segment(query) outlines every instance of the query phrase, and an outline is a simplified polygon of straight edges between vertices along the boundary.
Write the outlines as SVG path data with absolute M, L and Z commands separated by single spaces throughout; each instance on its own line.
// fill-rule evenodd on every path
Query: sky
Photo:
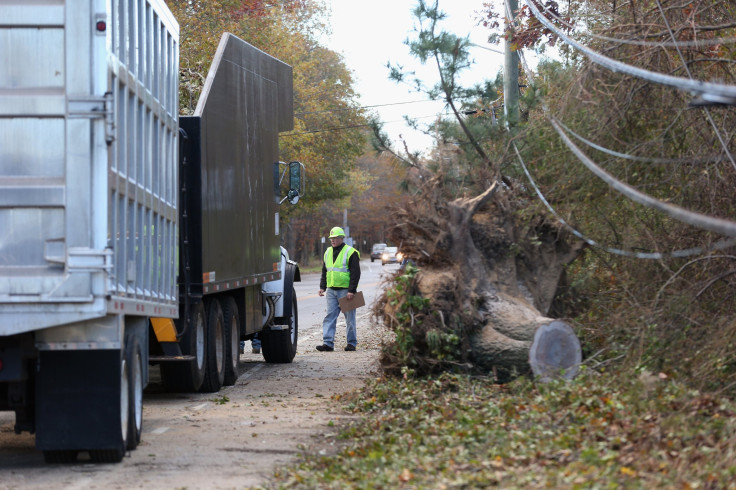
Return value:
M 387 62 L 404 66 L 409 71 L 416 71 L 426 85 L 434 85 L 438 78 L 436 68 L 431 66 L 422 67 L 419 61 L 410 56 L 408 47 L 403 43 L 408 37 L 415 38 L 416 19 L 411 12 L 418 0 L 327 0 L 332 10 L 332 34 L 325 41 L 329 48 L 343 55 L 346 64 L 353 72 L 355 88 L 360 95 L 359 103 L 363 106 L 381 106 L 370 109 L 377 112 L 384 124 L 384 130 L 392 140 L 395 149 L 404 149 L 399 142 L 399 134 L 405 138 L 410 150 L 426 152 L 432 146 L 432 140 L 418 131 L 413 130 L 402 121 L 405 114 L 417 119 L 421 123 L 431 123 L 444 109 L 443 102 L 428 102 L 423 94 L 412 92 L 407 84 L 399 85 L 388 79 Z M 461 37 L 469 35 L 472 43 L 488 48 L 502 50 L 502 46 L 492 46 L 487 43 L 489 31 L 481 26 L 477 26 L 477 11 L 481 10 L 484 0 L 439 0 L 439 8 L 449 16 L 440 27 Z M 503 55 L 486 49 L 476 47 L 471 50 L 471 58 L 476 62 L 462 80 L 464 84 L 470 85 L 485 79 L 494 79 L 503 66 Z

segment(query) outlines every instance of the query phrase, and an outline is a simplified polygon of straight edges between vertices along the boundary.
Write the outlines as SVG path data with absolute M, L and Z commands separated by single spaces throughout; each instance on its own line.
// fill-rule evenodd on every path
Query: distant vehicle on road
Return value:
M 382 265 L 389 263 L 399 263 L 402 258 L 402 254 L 398 252 L 398 247 L 386 247 L 383 252 L 381 257 Z
M 384 243 L 375 243 L 372 247 L 371 258 L 371 262 L 373 262 L 377 259 L 381 259 L 382 257 L 383 252 L 387 245 Z

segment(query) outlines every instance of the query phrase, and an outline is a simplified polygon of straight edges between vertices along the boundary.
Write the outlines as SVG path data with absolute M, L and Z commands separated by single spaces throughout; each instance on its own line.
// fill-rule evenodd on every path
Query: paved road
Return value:
M 112 465 L 95 465 L 82 461 L 73 465 L 46 465 L 40 452 L 34 450 L 34 436 L 26 433 L 17 436 L 13 432 L 14 415 L 9 412 L 0 412 L 0 488 L 44 489 L 55 488 L 240 488 L 267 484 L 270 476 L 279 466 L 293 463 L 303 450 L 326 453 L 336 448 L 334 422 L 351 417 L 340 409 L 333 397 L 358 387 L 369 377 L 378 374 L 377 359 L 383 330 L 372 324 L 369 307 L 381 290 L 382 278 L 399 267 L 394 265 L 381 266 L 368 260 L 361 261 L 362 277 L 360 288 L 366 296 L 367 307 L 358 310 L 358 351 L 321 353 L 314 349 L 321 342 L 321 323 L 325 310 L 325 300 L 317 295 L 319 277 L 315 274 L 304 275 L 296 286 L 300 318 L 300 332 L 297 356 L 292 364 L 266 364 L 261 356 L 247 352 L 241 358 L 241 374 L 235 386 L 225 388 L 216 394 L 175 394 L 156 392 L 154 384 L 144 397 L 144 423 L 142 441 L 137 450 L 128 454 L 121 463 Z M 344 319 L 338 322 L 337 347 L 345 343 Z
M 311 338 L 321 333 L 321 322 L 326 312 L 325 299 L 318 296 L 319 286 L 319 274 L 308 274 L 302 276 L 302 281 L 295 284 L 298 301 L 299 315 L 300 341 L 306 337 Z M 398 269 L 398 265 L 392 264 L 381 266 L 380 262 L 371 263 L 370 259 L 361 259 L 361 280 L 359 284 L 359 290 L 363 291 L 367 307 L 360 308 L 357 313 L 358 317 L 366 318 L 370 316 L 373 304 L 383 289 L 382 286 L 384 279 Z M 341 315 L 337 325 L 345 325 Z

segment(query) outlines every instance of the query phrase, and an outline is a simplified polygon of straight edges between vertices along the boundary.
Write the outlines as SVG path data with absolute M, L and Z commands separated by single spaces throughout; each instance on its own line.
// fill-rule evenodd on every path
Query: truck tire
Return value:
M 222 306 L 225 330 L 226 348 L 225 370 L 224 383 L 225 386 L 231 386 L 235 384 L 239 375 L 238 367 L 239 363 L 240 351 L 239 347 L 240 339 L 239 324 L 240 326 L 239 314 L 236 302 L 232 297 L 229 296 L 223 299 Z
M 94 463 L 119 463 L 123 458 L 125 454 L 125 449 L 104 449 L 90 450 L 89 452 L 91 461 Z
M 169 362 L 161 364 L 161 370 L 162 380 L 166 389 L 172 392 L 195 392 L 199 390 L 203 382 L 206 368 L 206 329 L 204 307 L 201 301 L 192 305 L 191 318 L 191 324 L 187 326 L 180 342 L 181 350 L 184 355 L 195 355 L 195 360 L 188 362 Z
M 142 426 L 143 383 L 143 369 L 141 349 L 137 338 L 131 337 L 126 346 L 126 359 L 128 364 L 129 376 L 129 406 L 128 425 L 127 450 L 135 450 L 141 440 Z
M 209 393 L 218 391 L 223 386 L 225 374 L 226 343 L 224 318 L 220 303 L 217 299 L 213 299 L 208 302 L 207 309 L 207 344 L 206 369 L 203 383 L 199 391 Z
M 288 329 L 278 330 L 266 330 L 262 331 L 262 349 L 265 360 L 269 363 L 291 363 L 295 356 L 297 350 L 298 334 L 298 315 L 296 293 L 292 288 L 292 315 L 287 319 L 282 318 L 277 320 L 284 321 L 288 325 Z

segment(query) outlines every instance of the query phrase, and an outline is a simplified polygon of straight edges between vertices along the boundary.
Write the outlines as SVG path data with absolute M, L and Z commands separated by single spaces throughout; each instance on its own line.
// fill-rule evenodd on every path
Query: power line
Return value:
M 531 175 L 521 155 L 515 142 L 514 141 L 513 146 L 522 168 L 536 194 L 542 202 L 561 224 L 575 236 L 594 247 L 615 255 L 647 260 L 660 260 L 668 257 L 679 258 L 702 254 L 714 250 L 722 250 L 736 245 L 736 238 L 727 239 L 723 239 L 708 247 L 699 247 L 680 250 L 665 253 L 655 252 L 634 252 L 610 247 L 603 245 L 588 237 L 567 222 L 552 206 L 541 191 Z
M 655 209 L 677 220 L 705 230 L 732 237 L 736 237 L 736 222 L 720 218 L 716 218 L 692 211 L 661 201 L 643 193 L 620 181 L 604 170 L 593 161 L 572 142 L 559 125 L 554 116 L 547 116 L 551 123 L 563 141 L 586 167 L 615 190 L 632 200 L 647 207 Z
M 736 38 L 732 37 L 687 41 L 678 41 L 673 38 L 673 42 L 641 41 L 605 36 L 591 32 L 580 32 L 581 35 L 607 41 L 623 44 L 642 46 L 661 47 L 705 47 L 722 44 L 729 44 L 736 43 Z M 545 13 L 552 17 L 560 23 L 571 29 L 575 29 L 576 25 L 567 22 L 554 12 L 542 4 Z M 736 27 L 734 24 L 719 26 L 724 29 Z
M 736 87 L 712 82 L 706 82 L 668 75 L 639 68 L 607 57 L 579 43 L 568 36 L 559 29 L 537 9 L 532 0 L 524 0 L 536 18 L 546 27 L 552 31 L 561 39 L 573 47 L 584 53 L 594 62 L 615 72 L 619 72 L 641 78 L 651 82 L 680 89 L 702 97 L 705 101 L 719 104 L 736 105 Z
M 605 246 L 589 238 L 568 223 L 556 211 L 547 200 L 535 182 L 526 166 L 515 142 L 511 142 L 513 146 L 523 170 L 537 195 L 550 212 L 557 218 L 559 222 L 575 236 L 581 239 L 590 245 L 612 254 L 641 259 L 653 259 L 658 260 L 667 257 L 684 257 L 701 254 L 713 250 L 721 250 L 736 245 L 736 238 L 726 239 L 720 241 L 709 247 L 701 247 L 688 249 L 667 253 L 649 253 L 633 252 Z M 524 51 L 520 49 L 519 53 L 523 68 L 529 79 L 533 80 L 533 74 L 525 58 Z M 542 107 L 549 120 L 552 120 L 549 114 L 549 109 L 544 99 L 542 99 Z M 561 132 L 561 136 L 565 138 L 574 147 L 575 145 Z M 509 14 L 507 7 L 507 15 L 511 18 L 515 18 Z M 561 129 L 555 128 L 559 134 Z M 550 28 L 555 31 L 554 27 Z
M 280 137 L 287 137 L 300 135 L 343 130 L 350 129 L 354 129 L 364 127 L 369 127 L 374 126 L 371 124 L 359 124 L 355 125 L 332 127 L 309 130 L 301 131 L 303 132 L 281 134 Z M 418 116 L 413 119 L 435 118 L 441 115 L 449 115 L 451 114 L 446 112 L 423 116 Z M 380 124 L 388 124 L 392 123 L 405 122 L 405 120 L 397 120 L 382 122 Z
M 500 54 L 504 54 L 504 51 L 497 49 L 484 46 L 473 43 L 470 43 L 470 46 L 476 47 L 482 49 L 496 53 Z
M 563 129 L 578 140 L 591 147 L 599 151 L 618 158 L 647 163 L 664 164 L 699 163 L 713 163 L 721 160 L 721 157 L 714 156 L 703 158 L 687 158 L 671 159 L 651 157 L 643 157 L 615 151 L 597 144 L 583 137 L 558 120 L 558 122 Z
M 736 162 L 730 152 L 712 116 L 708 107 L 704 107 L 708 119 L 715 132 L 717 137 L 730 161 L 735 170 L 736 168 Z M 662 16 L 668 31 L 672 39 L 675 40 L 674 34 L 666 17 L 659 0 L 656 0 L 657 5 Z M 686 61 L 679 47 L 677 47 L 677 51 L 686 72 L 689 78 L 693 79 L 692 73 L 691 73 Z
M 370 108 L 409 104 L 429 102 L 441 102 L 440 100 L 434 99 L 428 99 L 424 100 L 410 101 L 390 103 L 371 105 L 348 108 L 327 110 L 295 113 L 294 116 L 313 114 L 331 113 L 338 112 L 353 111 Z

